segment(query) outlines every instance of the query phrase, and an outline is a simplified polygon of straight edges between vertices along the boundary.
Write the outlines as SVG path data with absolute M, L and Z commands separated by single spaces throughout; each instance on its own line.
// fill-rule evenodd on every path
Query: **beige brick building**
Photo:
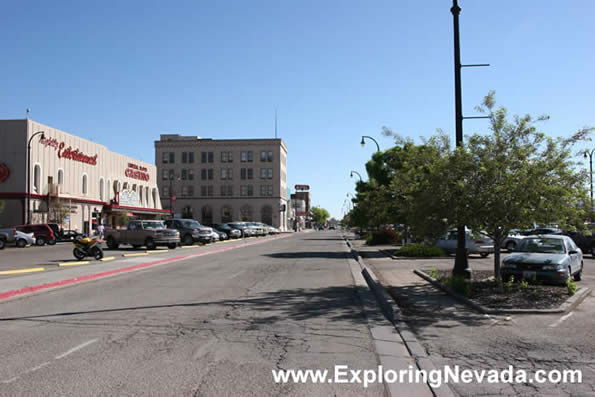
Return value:
M 155 141 L 155 150 L 159 192 L 164 208 L 172 210 L 177 216 L 187 217 L 191 216 L 205 224 L 238 221 L 256 221 L 270 224 L 283 230 L 287 229 L 287 203 L 287 188 L 286 179 L 287 149 L 282 139 L 207 139 L 194 136 L 182 136 L 175 134 L 163 134 L 159 141 Z
M 33 223 L 61 223 L 63 228 L 76 230 L 87 233 L 92 232 L 93 226 L 100 222 L 117 227 L 122 216 L 141 218 L 153 218 L 158 215 L 169 215 L 169 211 L 162 209 L 156 182 L 156 166 L 118 153 L 111 152 L 107 147 L 29 119 L 16 120 L 0 120 L 0 199 L 4 207 L 0 214 L 0 226 L 9 226 L 27 223 L 28 219 Z M 27 143 L 31 141 L 29 174 L 30 192 L 27 185 Z M 27 197 L 29 197 L 29 214 L 26 210 Z

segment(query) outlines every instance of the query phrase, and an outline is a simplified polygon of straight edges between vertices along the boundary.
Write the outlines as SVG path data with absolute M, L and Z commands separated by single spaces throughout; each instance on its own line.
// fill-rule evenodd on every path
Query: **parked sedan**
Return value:
M 241 230 L 232 227 L 227 224 L 223 223 L 224 224 L 216 224 L 212 225 L 212 227 L 219 231 L 224 232 L 227 234 L 228 238 L 239 238 L 243 235 L 242 234 Z
M 482 257 L 486 258 L 489 254 L 494 252 L 493 240 L 483 233 L 479 232 L 478 233 L 467 230 L 466 233 L 466 247 L 468 254 L 478 254 Z M 457 229 L 451 230 L 436 243 L 436 247 L 442 249 L 445 253 L 450 254 L 456 253 L 457 243 Z
M 15 241 L 15 245 L 18 247 L 23 248 L 27 246 L 34 245 L 36 244 L 36 240 L 33 233 L 25 233 L 17 230 L 16 232 Z
M 501 269 L 501 275 L 504 280 L 509 280 L 513 275 L 515 279 L 539 279 L 563 284 L 572 277 L 577 281 L 581 281 L 583 268 L 583 254 L 570 237 L 559 235 L 545 235 L 541 236 L 529 236 L 522 240 L 515 252 L 504 259 Z

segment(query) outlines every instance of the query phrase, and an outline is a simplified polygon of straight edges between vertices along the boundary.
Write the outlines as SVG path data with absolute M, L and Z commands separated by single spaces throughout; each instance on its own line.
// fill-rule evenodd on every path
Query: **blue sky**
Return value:
M 359 144 L 362 135 L 375 136 L 383 150 L 393 145 L 391 139 L 380 136 L 382 125 L 409 137 L 430 136 L 438 127 L 454 135 L 453 52 L 451 0 L 332 1 L 237 1 L 180 1 L 168 4 L 161 1 L 86 2 L 60 1 L 3 2 L 0 30 L 1 56 L 0 69 L 0 119 L 23 118 L 29 106 L 32 119 L 107 145 L 110 149 L 150 162 L 154 161 L 154 141 L 164 132 L 215 138 L 261 138 L 274 136 L 274 110 L 278 109 L 279 135 L 288 145 L 288 185 L 310 184 L 314 204 L 322 206 L 339 218 L 347 192 L 353 192 L 355 179 L 348 177 L 352 169 L 365 175 L 364 165 L 374 150 L 373 142 L 362 148 Z M 492 67 L 463 69 L 463 104 L 465 115 L 473 115 L 473 108 L 491 88 L 497 91 L 497 101 L 514 113 L 548 114 L 552 117 L 541 129 L 551 135 L 566 136 L 582 127 L 595 124 L 594 100 L 595 84 L 595 1 L 577 0 L 570 2 L 526 0 L 460 0 L 462 63 L 490 63 Z M 486 121 L 465 121 L 465 133 L 486 131 Z

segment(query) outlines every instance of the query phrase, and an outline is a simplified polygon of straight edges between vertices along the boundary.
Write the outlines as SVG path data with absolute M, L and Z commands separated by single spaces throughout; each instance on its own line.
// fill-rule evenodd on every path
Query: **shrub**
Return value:
M 444 251 L 439 248 L 420 244 L 412 243 L 404 246 L 400 249 L 394 252 L 394 255 L 398 256 L 411 257 L 436 257 L 445 256 Z
M 435 267 L 431 267 L 429 271 L 429 276 L 435 279 L 435 280 L 439 280 L 441 277 L 440 273 L 437 271 Z
M 378 231 L 374 231 L 369 234 L 366 239 L 367 244 L 370 245 L 394 244 L 397 244 L 399 240 L 399 235 L 393 230 L 388 229 L 386 230 Z
M 469 296 L 471 292 L 471 286 L 469 282 L 465 278 L 461 276 L 452 276 L 445 280 L 446 284 L 453 290 L 458 293 L 465 296 Z
M 522 291 L 527 288 L 529 284 L 528 281 L 524 280 L 522 280 L 518 283 L 517 287 L 518 291 Z
M 570 295 L 571 296 L 575 294 L 577 290 L 577 286 L 574 280 L 568 280 L 566 284 L 567 285 L 568 295 Z

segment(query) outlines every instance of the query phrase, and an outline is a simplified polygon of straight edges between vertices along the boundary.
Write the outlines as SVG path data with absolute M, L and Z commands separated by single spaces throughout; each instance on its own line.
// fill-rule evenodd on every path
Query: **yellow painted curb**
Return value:
M 115 259 L 115 257 L 113 256 L 109 256 L 111 257 L 105 257 L 99 260 L 102 261 L 110 261 Z
M 22 273 L 26 273 L 44 271 L 45 269 L 44 267 L 40 267 L 38 268 L 34 268 L 18 270 L 0 271 L 0 275 L 17 274 Z
M 184 245 L 186 246 L 182 246 L 181 248 L 185 249 L 192 248 L 196 248 L 201 246 L 199 245 Z
M 89 264 L 89 261 L 80 261 L 76 262 L 66 262 L 60 263 L 57 265 L 61 267 L 64 266 L 69 266 L 84 265 Z
M 162 249 L 160 250 L 147 250 L 146 253 L 148 254 L 152 254 L 166 252 L 170 251 L 167 249 Z
M 144 256 L 148 256 L 148 254 L 147 252 L 143 252 L 141 253 L 124 254 L 121 255 L 124 257 L 129 257 Z

